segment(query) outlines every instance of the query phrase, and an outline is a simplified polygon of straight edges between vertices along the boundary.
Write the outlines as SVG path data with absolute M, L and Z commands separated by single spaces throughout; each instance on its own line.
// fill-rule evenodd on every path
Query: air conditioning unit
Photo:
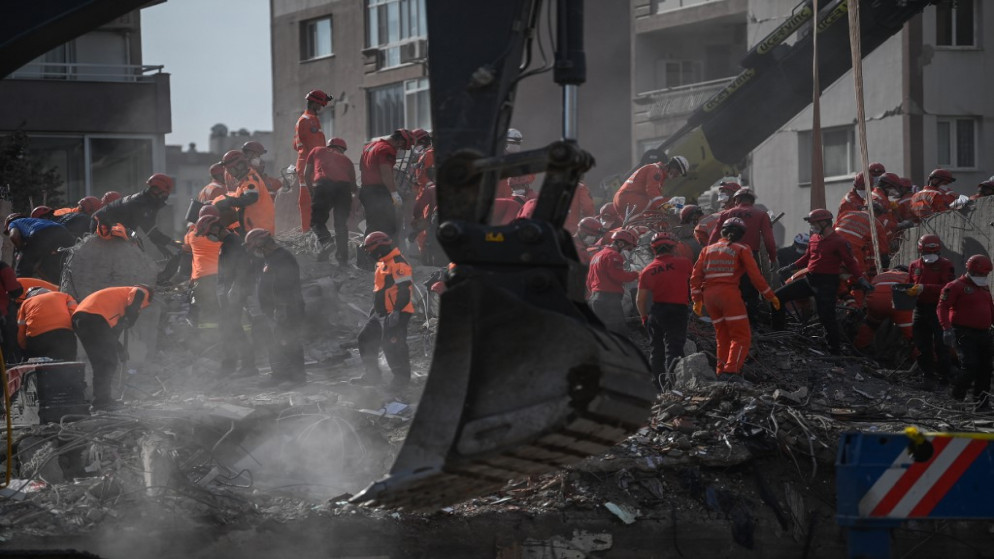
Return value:
M 420 61 L 427 58 L 427 39 L 421 39 L 400 46 L 401 63 L 411 63 Z

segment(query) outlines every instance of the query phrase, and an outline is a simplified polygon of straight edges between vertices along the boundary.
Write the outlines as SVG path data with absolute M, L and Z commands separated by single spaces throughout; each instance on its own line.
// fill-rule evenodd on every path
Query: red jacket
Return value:
M 955 279 L 955 269 L 951 261 L 943 257 L 939 257 L 937 261 L 931 264 L 926 264 L 920 257 L 909 264 L 910 281 L 915 284 L 923 285 L 923 290 L 918 296 L 916 305 L 936 305 L 939 301 L 940 292 L 944 286 Z
M 397 149 L 385 139 L 380 139 L 372 141 L 364 147 L 360 159 L 360 169 L 362 186 L 381 185 L 386 184 L 380 174 L 381 170 L 380 167 L 384 165 L 393 168 L 396 162 Z
M 771 260 L 775 260 L 777 252 L 776 242 L 773 235 L 771 219 L 766 212 L 757 208 L 751 204 L 740 204 L 720 213 L 715 226 L 710 233 L 708 244 L 713 244 L 721 238 L 721 227 L 728 218 L 737 217 L 743 220 L 747 227 L 746 232 L 739 242 L 748 246 L 755 253 L 760 251 L 761 241 L 765 243 L 768 256 Z
M 312 174 L 309 184 L 313 185 L 318 181 L 323 179 L 334 182 L 348 182 L 355 185 L 356 177 L 354 165 L 348 157 L 334 148 L 322 147 L 316 147 L 307 154 L 304 169 L 300 169 L 300 173 L 306 172 L 307 165 L 313 165 Z
M 637 287 L 651 291 L 653 303 L 687 304 L 689 295 L 689 283 L 692 265 L 689 259 L 671 254 L 657 255 L 654 260 L 641 271 Z
M 925 187 L 927 188 L 918 192 L 913 195 L 911 201 L 911 212 L 918 221 L 934 214 L 943 212 L 948 210 L 951 203 L 956 200 L 958 195 L 953 192 L 947 192 L 930 187 Z
M 852 250 L 848 242 L 842 235 L 837 234 L 833 231 L 827 235 L 815 234 L 811 236 L 807 251 L 793 264 L 793 268 L 807 268 L 809 273 L 824 274 L 840 274 L 843 264 L 855 280 L 862 276 L 862 269 L 860 263 L 854 258 Z
M 638 272 L 624 270 L 624 258 L 614 246 L 607 246 L 596 253 L 591 259 L 587 277 L 587 288 L 590 293 L 601 292 L 624 294 L 623 284 L 636 280 L 639 276 Z
M 958 326 L 979 329 L 989 329 L 994 323 L 994 301 L 988 286 L 977 286 L 968 276 L 964 275 L 945 285 L 942 289 L 937 309 L 938 319 L 944 331 L 954 326 Z
M 847 213 L 853 211 L 860 211 L 866 208 L 866 201 L 858 191 L 854 188 L 845 194 L 841 201 L 836 217 L 836 219 L 840 219 Z

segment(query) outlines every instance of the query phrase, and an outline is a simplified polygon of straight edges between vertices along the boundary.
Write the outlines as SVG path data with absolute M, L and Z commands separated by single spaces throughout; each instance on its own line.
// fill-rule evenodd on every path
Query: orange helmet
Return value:
M 168 195 L 171 194 L 174 188 L 174 179 L 162 173 L 156 173 L 149 177 L 149 178 L 146 182 L 152 189 L 157 190 Z
M 107 191 L 101 199 L 101 205 L 105 206 L 123 197 L 121 193 L 116 191 Z
M 101 200 L 93 196 L 87 196 L 79 200 L 78 204 L 80 211 L 86 214 L 92 214 L 102 207 Z
M 323 107 L 327 105 L 327 103 L 333 100 L 333 96 L 326 93 L 321 90 L 312 90 L 306 95 L 305 100 L 311 102 L 317 103 Z
M 45 205 L 41 205 L 36 207 L 31 211 L 30 216 L 32 218 L 44 218 L 54 213 L 54 210 L 50 207 Z

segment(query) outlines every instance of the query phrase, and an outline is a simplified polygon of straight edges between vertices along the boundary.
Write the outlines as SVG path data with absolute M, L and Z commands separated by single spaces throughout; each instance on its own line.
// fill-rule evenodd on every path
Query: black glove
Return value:
M 397 327 L 400 323 L 400 313 L 397 311 L 393 311 L 386 316 L 383 323 L 385 329 L 392 329 Z
M 795 269 L 793 264 L 779 268 L 777 271 L 778 275 L 783 276 L 788 276 L 792 274 Z
M 875 287 L 865 278 L 860 278 L 857 283 L 857 287 L 862 290 L 866 292 L 871 292 L 875 290 Z

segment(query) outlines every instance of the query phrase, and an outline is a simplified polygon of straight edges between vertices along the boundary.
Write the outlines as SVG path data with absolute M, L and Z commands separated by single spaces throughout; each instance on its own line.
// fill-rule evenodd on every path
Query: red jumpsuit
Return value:
M 690 282 L 692 300 L 696 303 L 703 301 L 715 329 L 717 341 L 717 374 L 740 374 L 751 344 L 751 334 L 746 307 L 740 291 L 739 284 L 743 274 L 747 274 L 750 280 L 765 299 L 773 300 L 773 292 L 761 274 L 749 247 L 722 239 L 703 249 L 694 267 Z
M 430 147 L 423 152 L 414 166 L 415 189 L 414 196 L 416 199 L 431 180 L 429 177 L 429 170 L 434 167 L 434 149 Z
M 666 171 L 662 164 L 652 163 L 641 167 L 632 174 L 618 190 L 613 199 L 613 204 L 619 216 L 624 217 L 629 210 L 637 214 L 647 209 L 652 200 L 663 196 L 663 187 L 667 176 Z
M 894 212 L 899 221 L 914 220 L 914 215 L 911 209 L 911 205 L 913 196 L 910 192 L 900 197 L 896 202 L 896 208 Z
M 980 409 L 988 408 L 991 388 L 992 362 L 994 358 L 994 345 L 991 338 L 990 329 L 994 323 L 994 303 L 989 286 L 978 286 L 967 274 L 945 285 L 942 289 L 937 310 L 938 320 L 943 331 L 953 329 L 955 336 L 955 348 L 965 374 L 956 380 L 951 397 L 961 401 L 972 384 L 974 398 Z
M 950 204 L 957 199 L 956 193 L 942 191 L 930 186 L 926 186 L 925 189 L 914 194 L 911 199 L 911 211 L 915 221 L 920 221 L 932 215 L 949 210 Z
M 773 234 L 771 221 L 769 214 L 750 203 L 741 203 L 733 207 L 720 212 L 706 244 L 712 244 L 718 241 L 721 237 L 720 233 L 721 227 L 728 218 L 737 217 L 743 220 L 747 227 L 745 234 L 738 242 L 747 245 L 755 255 L 760 251 L 761 243 L 765 243 L 768 257 L 775 262 L 777 251 L 776 241 Z
M 866 201 L 858 191 L 853 188 L 844 195 L 841 201 L 836 217 L 837 220 L 842 218 L 847 213 L 853 211 L 863 211 L 866 207 Z
M 595 215 L 595 208 L 589 190 L 585 184 L 581 182 L 579 182 L 575 191 L 566 220 L 563 227 L 572 234 L 576 233 L 579 221 L 584 218 Z
M 625 271 L 624 266 L 624 258 L 614 246 L 607 246 L 592 256 L 588 271 L 587 280 L 587 289 L 590 294 L 589 303 L 593 311 L 609 330 L 622 333 L 626 330 L 622 304 L 622 299 L 624 295 L 624 284 L 638 279 L 640 273 L 633 271 Z
M 296 123 L 293 144 L 293 149 L 297 151 L 296 168 L 299 174 L 299 183 L 302 187 L 299 190 L 298 205 L 301 217 L 301 231 L 307 233 L 310 229 L 311 202 L 309 190 L 304 186 L 303 174 L 307 155 L 316 147 L 324 147 L 326 142 L 318 115 L 305 110 Z
M 893 307 L 892 293 L 894 284 L 910 284 L 910 273 L 897 270 L 889 270 L 876 275 L 871 282 L 876 288 L 865 296 L 866 314 L 866 319 L 860 326 L 854 341 L 855 348 L 862 349 L 868 347 L 872 342 L 876 330 L 885 319 L 890 319 L 892 323 L 900 329 L 903 337 L 907 340 L 911 341 L 913 336 L 912 325 L 912 309 L 898 310 Z
M 835 232 L 842 236 L 849 243 L 855 257 L 867 264 L 866 268 L 869 269 L 874 260 L 874 255 L 870 225 L 870 215 L 864 211 L 850 211 L 835 223 Z M 876 219 L 876 231 L 878 246 L 881 256 L 889 254 L 888 235 L 883 223 Z

